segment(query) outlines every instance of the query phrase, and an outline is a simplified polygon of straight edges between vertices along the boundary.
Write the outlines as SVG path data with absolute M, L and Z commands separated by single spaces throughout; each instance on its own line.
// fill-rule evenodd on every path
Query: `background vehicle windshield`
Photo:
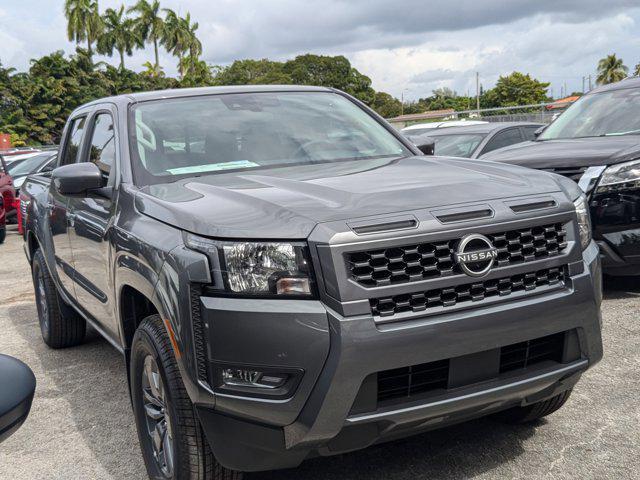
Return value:
M 49 159 L 51 158 L 52 154 L 50 153 L 47 153 L 34 156 L 14 164 L 11 164 L 7 167 L 9 174 L 15 177 L 18 176 L 27 175 L 34 172 Z
M 478 134 L 464 134 L 460 135 L 445 135 L 432 137 L 435 142 L 435 155 L 442 156 L 451 156 L 469 158 L 486 135 Z
M 562 138 L 573 138 L 640 134 L 640 89 L 624 89 L 584 96 L 570 107 L 540 135 L 539 140 L 548 140 Z
M 181 177 L 280 166 L 308 164 L 346 160 L 411 155 L 410 151 L 397 139 L 374 119 L 352 102 L 338 94 L 319 92 L 295 92 L 273 93 L 256 93 L 216 95 L 163 100 L 142 103 L 133 108 L 132 131 L 132 151 L 136 184 L 143 185 L 171 181 Z

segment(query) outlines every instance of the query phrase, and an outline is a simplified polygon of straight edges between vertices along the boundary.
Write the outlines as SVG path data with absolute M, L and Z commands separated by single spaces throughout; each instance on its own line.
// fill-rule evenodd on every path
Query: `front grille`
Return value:
M 380 372 L 378 374 L 378 400 L 380 401 L 394 398 L 409 397 L 422 393 L 438 389 L 442 389 L 447 387 L 449 371 L 449 360 L 443 360 L 423 364 Z
M 490 297 L 499 296 L 506 296 L 519 291 L 532 291 L 542 286 L 564 284 L 567 267 L 556 267 L 502 278 L 476 282 L 409 294 L 405 294 L 382 298 L 371 299 L 370 303 L 373 316 L 391 316 L 403 312 L 420 312 L 436 307 L 450 307 L 469 302 L 480 301 Z
M 577 183 L 587 169 L 587 167 L 557 167 L 553 168 L 543 169 L 543 170 L 558 174 L 569 178 Z
M 356 252 L 347 254 L 348 268 L 351 278 L 359 284 L 368 287 L 373 287 L 404 283 L 432 278 L 443 277 L 462 273 L 459 267 L 454 261 L 454 255 L 459 239 L 409 245 L 384 249 Z M 552 224 L 489 234 L 487 236 L 499 252 L 495 264 L 500 267 L 557 255 L 567 247 L 565 226 L 560 223 Z
M 450 387 L 450 379 L 456 378 L 456 368 L 449 358 L 428 363 L 378 372 L 377 377 L 377 398 L 378 402 L 401 398 L 410 398 L 420 394 L 466 385 L 455 384 Z M 486 352 L 500 357 L 499 368 L 497 362 L 494 367 L 483 371 L 479 381 L 492 380 L 507 372 L 519 369 L 524 369 L 548 361 L 562 362 L 564 352 L 565 332 L 560 333 L 506 346 Z M 466 357 L 457 357 L 463 359 Z
M 526 368 L 527 366 L 549 360 L 561 362 L 564 348 L 564 333 L 561 333 L 507 346 L 501 349 L 500 366 L 500 373 Z

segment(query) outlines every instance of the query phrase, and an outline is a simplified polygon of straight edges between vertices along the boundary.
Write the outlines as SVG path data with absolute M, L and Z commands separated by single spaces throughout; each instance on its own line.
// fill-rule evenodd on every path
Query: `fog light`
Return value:
M 285 384 L 288 374 L 281 374 L 265 373 L 257 370 L 236 368 L 227 368 L 222 370 L 222 379 L 225 386 L 262 388 L 273 389 L 278 388 Z

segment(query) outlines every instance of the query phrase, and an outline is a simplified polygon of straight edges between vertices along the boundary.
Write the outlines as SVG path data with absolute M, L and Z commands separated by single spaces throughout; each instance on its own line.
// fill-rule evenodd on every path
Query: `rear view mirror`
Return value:
M 102 173 L 94 163 L 88 162 L 83 163 L 71 164 L 55 168 L 52 172 L 52 183 L 58 192 L 66 195 L 81 194 L 93 189 L 100 189 L 104 184 Z
M 414 136 L 408 135 L 405 137 L 410 141 L 425 155 L 435 155 L 435 140 L 427 135 L 418 135 Z
M 35 377 L 31 369 L 22 362 L 12 357 L 0 354 L 0 385 L 4 385 L 0 390 L 0 442 L 4 441 L 16 431 L 24 422 L 29 414 L 35 391 L 36 381 Z

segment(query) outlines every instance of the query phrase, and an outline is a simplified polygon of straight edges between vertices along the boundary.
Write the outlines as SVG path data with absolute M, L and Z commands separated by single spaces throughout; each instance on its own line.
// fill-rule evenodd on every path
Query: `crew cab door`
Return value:
M 74 279 L 74 263 L 68 233 L 68 229 L 72 218 L 69 214 L 68 209 L 69 197 L 61 194 L 52 184 L 48 194 L 47 214 L 53 247 L 54 260 L 57 276 L 63 288 L 71 298 L 75 298 Z M 78 160 L 82 146 L 82 141 L 87 121 L 87 114 L 83 113 L 76 116 L 68 121 L 63 135 L 58 166 L 74 163 Z
M 69 238 L 73 254 L 75 270 L 75 292 L 78 305 L 88 313 L 112 334 L 117 337 L 118 331 L 111 292 L 113 281 L 109 264 L 114 260 L 110 258 L 110 228 L 116 203 L 115 192 L 117 138 L 115 132 L 115 111 L 110 107 L 100 107 L 89 117 L 85 144 L 79 162 L 94 162 L 102 172 L 105 187 L 90 191 L 83 195 L 70 197 L 68 205 L 69 214 L 72 219 L 69 230 Z

